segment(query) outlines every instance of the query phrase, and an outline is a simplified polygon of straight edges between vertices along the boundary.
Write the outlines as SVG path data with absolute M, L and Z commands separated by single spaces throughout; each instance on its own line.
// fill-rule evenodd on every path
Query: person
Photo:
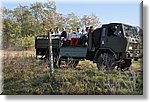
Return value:
M 63 26 L 62 31 L 60 38 L 62 46 L 66 47 L 64 46 L 70 46 L 70 41 L 68 45 L 67 33 L 64 27 Z
M 76 38 L 80 38 L 82 34 L 82 32 L 81 32 L 79 27 L 77 27 Z
M 60 36 L 61 34 L 59 30 L 59 27 L 57 27 L 56 26 L 55 31 L 56 36 Z
M 61 36 L 59 37 L 62 37 L 66 39 L 67 37 L 67 32 L 66 32 L 64 27 L 63 26 Z
M 81 32 L 82 32 L 81 36 L 82 35 L 86 32 L 85 31 L 83 28 Z
M 116 30 L 115 26 L 111 26 L 113 27 L 109 27 L 108 30 L 108 36 L 117 36 L 115 34 Z
M 57 26 L 55 29 L 55 34 L 59 33 L 59 28 Z
M 90 26 L 89 32 L 93 32 L 94 28 L 93 30 L 93 26 Z
M 86 27 L 86 28 L 83 33 L 79 39 L 79 45 L 86 46 L 86 45 L 88 38 L 89 27 Z
M 72 35 L 71 42 L 70 40 L 70 45 L 72 46 L 76 45 L 74 46 L 78 46 L 79 40 L 80 36 L 81 38 L 82 32 L 81 34 L 80 29 L 81 28 L 77 27 L 77 32 L 74 32 Z
M 72 29 L 69 29 L 67 36 L 67 39 L 70 40 L 71 40 L 73 32 Z
M 54 33 L 52 28 L 50 28 L 50 34 L 53 34 Z
M 84 34 L 85 35 L 87 36 L 89 31 L 89 27 L 86 27 Z
M 82 37 L 81 35 L 82 45 L 85 46 L 88 40 L 88 35 L 90 28 L 88 27 L 87 26 L 84 33 Z
M 71 47 L 72 46 L 76 46 L 77 45 L 76 40 L 77 39 L 76 36 L 76 32 L 72 32 L 70 42 Z

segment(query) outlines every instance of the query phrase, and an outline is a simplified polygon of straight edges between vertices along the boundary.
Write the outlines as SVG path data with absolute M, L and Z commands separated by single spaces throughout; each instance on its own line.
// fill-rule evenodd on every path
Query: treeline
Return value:
M 47 32 L 50 28 L 54 29 L 56 26 L 60 28 L 65 27 L 67 31 L 68 30 L 70 29 L 74 30 L 79 26 L 81 27 L 92 26 L 96 27 L 100 25 L 100 22 L 98 17 L 94 14 L 89 15 L 85 15 L 82 17 L 81 18 L 76 15 L 77 14 L 71 13 L 66 15 L 60 14 L 62 13 L 57 13 L 56 9 L 57 9 L 56 5 L 54 1 L 50 1 L 45 3 L 37 2 L 33 4 L 26 6 L 19 5 L 18 7 L 13 9 L 14 10 L 3 7 L 3 34 L 2 39 L 3 37 L 2 46 L 3 44 L 3 49 L 20 50 L 24 50 L 33 49 L 34 47 L 34 40 L 35 36 L 40 35 L 48 33 Z

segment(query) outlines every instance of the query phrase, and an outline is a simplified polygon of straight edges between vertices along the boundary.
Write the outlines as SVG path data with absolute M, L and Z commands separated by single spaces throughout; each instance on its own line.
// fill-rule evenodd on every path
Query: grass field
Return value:
M 134 62 L 133 63 L 131 69 L 131 70 L 123 72 L 115 70 L 113 70 L 108 73 L 108 71 L 98 71 L 96 65 L 89 61 L 80 61 L 79 65 L 75 68 L 74 69 L 70 68 L 60 68 L 55 70 L 55 77 L 51 77 L 49 67 L 48 69 L 47 64 L 42 61 L 38 60 L 35 59 L 34 54 L 30 53 L 32 54 L 26 54 L 22 56 L 20 56 L 16 54 L 15 56 L 11 56 L 6 54 L 5 55 L 3 59 L 3 77 L 4 81 L 3 94 L 10 95 L 8 94 L 18 95 L 23 94 L 21 95 L 43 94 L 41 95 L 59 94 L 64 95 L 68 94 L 72 95 L 74 94 L 78 94 L 83 95 L 81 94 L 91 95 L 96 94 L 103 95 L 101 94 L 108 95 L 112 95 L 116 94 L 123 95 L 134 95 L 132 94 L 138 95 L 142 95 L 143 93 L 143 86 L 142 75 L 143 77 L 142 68 L 142 61 Z

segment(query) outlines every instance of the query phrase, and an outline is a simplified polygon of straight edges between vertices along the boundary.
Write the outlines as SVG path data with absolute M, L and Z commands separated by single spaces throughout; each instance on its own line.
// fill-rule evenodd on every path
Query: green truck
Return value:
M 70 64 L 74 67 L 76 67 L 80 60 L 88 60 L 92 61 L 97 64 L 97 66 L 99 70 L 108 69 L 115 69 L 113 68 L 122 69 L 128 69 L 132 63 L 132 59 L 138 60 L 140 58 L 141 54 L 140 44 L 141 42 L 140 36 L 138 35 L 136 27 L 120 23 L 111 23 L 109 24 L 105 24 L 101 27 L 89 32 L 88 35 L 88 40 L 87 38 L 86 43 L 83 47 L 83 42 L 85 43 L 85 41 L 82 41 L 84 39 L 79 39 L 80 44 L 79 42 L 78 46 L 71 46 L 70 44 L 70 40 L 64 40 L 59 37 L 52 37 L 52 47 L 53 55 L 54 67 L 59 67 L 61 63 L 61 61 L 65 61 L 69 64 Z M 49 46 L 48 41 L 49 37 L 44 35 L 42 36 L 37 36 L 35 40 L 36 58 L 45 59 L 49 58 Z

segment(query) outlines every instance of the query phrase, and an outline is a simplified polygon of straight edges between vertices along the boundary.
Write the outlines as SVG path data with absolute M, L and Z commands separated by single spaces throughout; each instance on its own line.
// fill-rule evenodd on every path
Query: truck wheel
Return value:
M 124 62 L 120 63 L 119 64 L 119 68 L 117 69 L 121 69 L 121 71 L 129 70 L 129 68 L 131 65 L 132 64 L 131 59 L 125 59 Z
M 116 65 L 115 58 L 113 55 L 114 54 L 104 53 L 103 54 L 99 54 L 101 55 L 99 56 L 97 62 L 97 66 L 99 70 L 103 70 L 108 69 L 106 70 L 114 69 Z
M 102 56 L 101 54 L 98 58 L 97 62 L 97 66 L 100 71 L 101 69 L 101 71 L 105 69 L 105 66 L 104 61 Z
M 77 64 L 78 66 L 79 60 L 76 60 L 72 58 L 71 58 L 66 61 L 66 65 L 70 68 L 76 68 Z

